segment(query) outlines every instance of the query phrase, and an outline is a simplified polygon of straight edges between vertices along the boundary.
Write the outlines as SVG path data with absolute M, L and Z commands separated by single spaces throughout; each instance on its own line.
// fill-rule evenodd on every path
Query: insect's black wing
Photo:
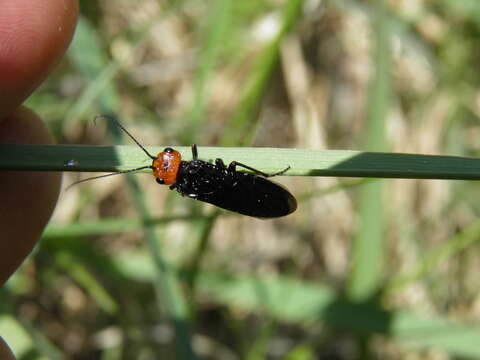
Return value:
M 296 210 L 297 206 L 296 200 L 290 192 L 281 186 L 262 177 L 238 172 L 232 172 L 209 163 L 199 160 L 185 163 L 177 180 L 176 189 L 183 195 L 218 206 L 224 209 L 236 212 L 244 215 L 262 218 L 271 218 L 285 216 Z
M 273 218 L 287 215 L 295 211 L 297 207 L 297 202 L 291 193 L 280 185 L 262 177 L 243 173 L 237 173 L 236 177 L 238 181 L 229 189 L 231 193 L 229 197 L 232 201 L 231 207 L 227 209 L 246 215 L 261 218 Z

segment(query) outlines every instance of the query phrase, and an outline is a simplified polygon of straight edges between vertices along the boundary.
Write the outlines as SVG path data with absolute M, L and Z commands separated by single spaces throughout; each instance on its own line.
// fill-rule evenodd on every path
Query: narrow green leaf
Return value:
M 190 121 L 189 125 L 183 135 L 183 143 L 191 143 L 195 141 L 196 135 L 203 119 L 203 115 L 209 90 L 208 85 L 211 78 L 219 54 L 223 44 L 226 41 L 225 36 L 231 23 L 232 7 L 232 0 L 216 0 L 212 5 L 212 15 L 208 20 L 208 26 L 205 31 L 203 46 L 200 46 L 199 64 L 194 85 L 195 89 L 194 97 L 192 106 L 190 113 L 187 117 Z
M 300 16 L 304 0 L 291 0 L 286 2 L 282 13 L 281 26 L 277 34 L 270 44 L 265 49 L 262 53 L 245 86 L 245 90 L 233 117 L 225 131 L 221 141 L 222 145 L 227 145 L 238 144 L 240 140 L 242 144 L 249 144 L 253 135 L 254 126 L 257 120 L 257 113 L 266 88 L 278 62 L 280 49 L 281 44 Z
M 80 16 L 77 26 L 77 30 L 73 41 L 68 52 L 69 57 L 75 65 L 84 75 L 89 80 L 89 85 L 81 95 L 75 102 L 65 117 L 65 122 L 70 124 L 74 123 L 88 112 L 94 104 L 101 107 L 102 111 L 117 108 L 118 100 L 118 95 L 113 85 L 113 79 L 120 67 L 119 64 L 108 61 L 100 41 L 97 31 L 86 18 Z
M 334 289 L 319 283 L 310 283 L 284 276 L 261 276 L 255 275 L 231 276 L 216 272 L 204 272 L 198 276 L 197 285 L 199 296 L 224 304 L 238 310 L 268 314 L 276 320 L 300 324 L 304 326 L 316 326 L 322 322 L 331 327 L 361 334 L 383 334 L 413 347 L 435 348 L 447 351 L 453 356 L 467 356 L 475 358 L 480 357 L 480 348 L 477 343 L 480 336 L 480 326 L 456 323 L 444 318 L 435 317 L 431 318 L 419 316 L 406 312 L 389 311 L 368 305 L 351 302 L 338 298 Z M 149 257 L 143 252 L 133 253 L 117 254 L 115 261 L 118 269 L 124 273 L 125 278 L 140 281 L 153 281 L 156 277 L 153 264 L 145 259 Z
M 12 348 L 18 358 L 23 355 L 27 355 L 32 350 L 36 353 L 41 354 L 39 360 L 47 359 L 54 360 L 58 360 L 66 358 L 63 353 L 52 343 L 48 339 L 44 334 L 37 330 L 34 326 L 24 319 L 15 318 L 9 315 L 2 315 L 0 318 L 0 333 L 4 339 Z
M 56 262 L 65 269 L 65 272 L 69 274 L 72 278 L 86 290 L 102 310 L 109 314 L 115 314 L 118 310 L 118 305 L 101 283 L 89 272 L 82 266 L 76 262 L 74 257 L 67 251 L 61 251 L 56 254 Z
M 235 160 L 267 172 L 275 172 L 291 166 L 285 175 L 303 176 L 368 177 L 385 178 L 474 180 L 480 179 L 480 159 L 466 157 L 365 152 L 344 150 L 327 150 L 323 151 L 273 148 L 235 148 L 199 147 L 199 155 L 201 159 L 210 160 L 221 157 L 227 164 Z M 109 172 L 124 170 L 144 165 L 149 165 L 150 160 L 135 146 L 102 147 L 50 145 L 0 145 L 0 170 L 42 171 Z M 186 147 L 177 147 L 185 160 L 191 160 L 191 150 Z M 164 147 L 146 147 L 153 155 L 161 151 Z
M 361 334 L 371 334 L 378 333 L 390 336 L 394 340 L 401 341 L 410 346 L 415 347 L 434 348 L 444 350 L 453 356 L 466 356 L 476 358 L 480 357 L 480 348 L 477 343 L 480 336 L 480 326 L 457 324 L 447 319 L 422 317 L 406 312 L 388 311 L 367 305 L 350 302 L 337 298 L 333 289 L 317 284 L 302 282 L 292 278 L 280 277 L 264 277 L 250 276 L 230 277 L 220 274 L 209 273 L 199 277 L 199 290 L 210 298 L 238 309 L 246 311 L 266 312 L 277 320 L 298 323 L 305 325 L 317 325 L 322 322 L 331 327 Z
M 351 298 L 359 301 L 363 301 L 373 296 L 379 287 L 383 277 L 384 253 L 384 219 L 382 182 L 364 184 L 361 190 L 360 205 L 360 219 L 359 230 L 353 246 L 353 264 L 348 293 Z M 382 151 L 386 148 L 385 139 L 385 121 L 389 107 L 390 81 L 390 51 L 389 40 L 390 27 L 385 7 L 382 0 L 376 2 L 374 17 L 375 49 L 373 56 L 374 67 L 375 71 L 370 85 L 369 100 L 367 115 L 368 120 L 365 133 L 366 143 L 366 149 L 373 151 Z
M 155 267 L 157 276 L 153 284 L 155 288 L 159 309 L 165 311 L 175 330 L 176 349 L 179 357 L 187 359 L 196 359 L 191 346 L 191 340 L 188 327 L 189 322 L 187 309 L 178 283 L 168 264 L 163 257 L 160 242 L 157 238 L 153 227 L 150 223 L 150 214 L 145 202 L 144 195 L 140 189 L 135 177 L 127 176 L 127 184 L 133 194 L 132 198 L 137 212 L 141 218 L 145 220 L 142 227 L 146 243 L 150 251 Z M 79 114 L 85 109 L 85 105 L 93 101 L 94 95 L 98 95 L 96 101 L 100 104 L 102 111 L 111 114 L 118 113 L 116 97 L 117 91 L 108 80 L 117 72 L 120 65 L 113 63 L 107 68 L 106 64 L 100 65 L 106 62 L 102 50 L 97 41 L 96 34 L 86 21 L 80 29 L 83 36 L 83 40 L 76 49 L 73 54 L 78 65 L 89 78 L 95 78 L 94 82 L 97 86 L 89 87 L 90 92 L 85 92 L 82 97 L 83 101 L 79 101 L 76 110 Z M 91 63 L 83 57 L 80 51 L 89 40 L 94 46 L 85 50 L 91 52 L 91 57 L 97 60 Z M 64 164 L 67 168 L 81 166 L 83 160 L 73 156 L 72 158 L 65 160 Z M 121 142 L 122 134 L 118 128 L 110 126 L 109 129 L 117 142 Z M 105 87 L 108 91 L 100 93 L 100 87 Z M 146 35 L 147 31 L 140 31 L 141 35 Z M 145 30 L 149 27 L 147 23 Z
M 25 355 L 32 350 L 35 346 L 30 335 L 17 320 L 13 316 L 2 314 L 0 317 L 0 333 L 2 337 L 9 345 L 9 346 L 19 359 L 20 358 Z
M 398 291 L 402 289 L 407 285 L 418 280 L 427 275 L 440 265 L 443 262 L 449 259 L 456 254 L 466 249 L 474 243 L 480 240 L 480 221 L 476 221 L 458 234 L 449 239 L 445 245 L 425 255 L 420 264 L 414 268 L 411 272 L 405 274 L 401 274 L 391 281 L 390 285 L 386 290 L 386 292 Z
M 106 218 L 90 222 L 77 222 L 66 225 L 58 225 L 50 224 L 46 229 L 42 235 L 42 240 L 56 239 L 60 239 L 68 237 L 82 237 L 96 235 L 120 233 L 125 233 L 139 230 L 144 226 L 156 226 L 178 221 L 189 222 L 195 222 L 204 221 L 208 216 L 200 216 L 186 215 L 184 216 L 169 216 L 145 220 L 118 218 Z

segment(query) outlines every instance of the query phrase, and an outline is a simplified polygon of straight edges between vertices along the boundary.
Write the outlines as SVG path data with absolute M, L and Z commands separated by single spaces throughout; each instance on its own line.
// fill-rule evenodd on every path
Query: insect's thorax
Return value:
M 195 160 L 191 161 L 181 161 L 180 168 L 175 186 L 180 193 L 188 196 L 193 193 L 207 193 L 227 187 L 234 186 L 235 182 L 235 173 L 230 172 L 224 167 L 201 160 Z

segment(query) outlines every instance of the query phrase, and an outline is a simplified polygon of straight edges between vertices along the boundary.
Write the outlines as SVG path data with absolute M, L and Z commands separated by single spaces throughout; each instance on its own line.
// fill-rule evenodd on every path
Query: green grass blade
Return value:
M 90 80 L 89 84 L 81 95 L 75 102 L 64 118 L 66 125 L 75 123 L 82 117 L 86 115 L 95 105 L 99 105 L 103 110 L 117 108 L 118 102 L 118 95 L 113 85 L 113 80 L 120 68 L 120 65 L 114 62 L 108 61 L 102 48 L 101 43 L 97 31 L 85 17 L 79 17 L 75 39 L 72 43 L 68 52 L 69 57 L 75 65 L 86 78 Z
M 104 218 L 97 221 L 85 222 L 77 222 L 66 225 L 49 225 L 41 236 L 43 240 L 57 239 L 77 237 L 82 237 L 96 235 L 122 233 L 126 233 L 140 230 L 144 226 L 157 226 L 175 222 L 199 222 L 207 220 L 207 216 L 180 215 L 178 216 L 168 216 L 146 220 L 119 218 Z
M 359 334 L 371 334 L 378 333 L 390 336 L 393 339 L 413 347 L 435 348 L 444 350 L 453 356 L 466 356 L 476 358 L 480 356 L 480 348 L 477 341 L 480 337 L 480 326 L 456 324 L 447 319 L 421 317 L 405 312 L 388 311 L 375 307 L 337 299 L 334 289 L 317 284 L 302 282 L 292 278 L 284 277 L 268 277 L 248 276 L 230 277 L 216 273 L 203 274 L 199 280 L 199 289 L 211 299 L 245 311 L 265 312 L 277 320 L 316 326 L 321 322 L 335 329 L 342 329 Z M 259 286 L 263 287 L 261 294 L 257 291 Z
M 160 308 L 164 308 L 175 329 L 175 336 L 177 353 L 180 359 L 197 359 L 192 348 L 190 331 L 189 326 L 190 322 L 187 304 L 182 292 L 177 276 L 163 254 L 163 249 L 160 242 L 157 238 L 153 226 L 146 224 L 143 228 L 146 242 L 155 267 L 156 277 L 153 283 L 157 293 L 157 300 Z M 133 197 L 136 209 L 142 219 L 150 220 L 151 217 L 145 201 L 144 194 L 140 191 L 137 180 L 132 176 L 128 174 L 127 179 L 134 195 Z
M 258 109 L 266 88 L 278 62 L 280 49 L 282 42 L 294 25 L 297 19 L 299 18 L 304 1 L 302 0 L 291 0 L 286 2 L 281 21 L 281 27 L 277 35 L 261 55 L 258 63 L 252 71 L 252 75 L 245 86 L 246 89 L 239 103 L 238 107 L 222 137 L 221 144 L 226 145 L 238 144 L 241 139 L 241 144 L 249 144 L 253 135 L 254 125 L 256 121 Z
M 81 265 L 76 262 L 74 256 L 67 251 L 61 251 L 56 254 L 55 262 L 60 266 L 80 285 L 86 290 L 104 312 L 110 314 L 117 314 L 119 307 L 117 303 L 110 295 L 107 289 L 89 272 Z
M 63 353 L 52 343 L 48 339 L 44 334 L 39 331 L 31 324 L 23 319 L 14 318 L 13 316 L 2 314 L 0 317 L 0 333 L 4 339 L 9 345 L 19 359 L 29 354 L 36 353 L 40 354 L 39 360 L 47 359 L 56 360 L 64 359 L 65 357 Z
M 179 357 L 186 359 L 196 359 L 191 346 L 191 340 L 188 327 L 189 321 L 185 303 L 177 281 L 162 253 L 161 248 L 153 227 L 150 223 L 151 216 L 145 202 L 144 197 L 135 178 L 127 175 L 127 183 L 133 194 L 132 198 L 138 214 L 144 220 L 143 227 L 143 234 L 155 266 L 157 278 L 152 282 L 156 292 L 157 302 L 160 310 L 163 310 L 175 329 L 176 349 Z M 102 79 L 103 73 L 113 77 L 119 66 L 113 63 L 107 70 L 103 71 L 106 66 L 102 50 L 95 38 L 95 34 L 88 26 L 84 26 L 84 42 L 90 40 L 93 45 L 91 50 L 93 57 L 98 60 L 91 65 L 87 58 L 82 57 L 77 50 L 74 54 L 77 65 L 90 79 Z M 118 113 L 118 102 L 110 100 L 117 95 L 116 89 L 109 83 L 103 83 L 97 80 L 93 81 L 100 86 L 91 87 L 92 93 L 88 96 L 89 92 L 84 93 L 84 101 L 79 104 L 86 104 L 93 100 L 92 94 L 97 93 L 98 97 L 95 101 L 100 104 L 102 111 L 111 114 Z M 116 142 L 120 142 L 122 134 L 118 127 L 109 126 L 109 130 L 114 135 Z M 97 92 L 102 85 L 109 86 L 107 94 Z M 143 30 L 139 32 L 140 37 L 145 36 L 149 27 L 148 23 Z M 74 157 L 65 164 L 79 163 L 78 159 Z M 86 109 L 83 105 L 79 110 Z
M 438 267 L 441 263 L 449 259 L 454 255 L 466 249 L 476 242 L 480 240 L 480 221 L 476 221 L 467 228 L 452 238 L 443 246 L 427 254 L 418 266 L 409 273 L 399 275 L 391 281 L 390 285 L 386 290 L 387 293 L 401 290 L 407 285 L 418 280 L 427 275 L 434 269 Z
M 361 191 L 360 202 L 360 221 L 359 230 L 353 246 L 353 264 L 349 287 L 349 295 L 353 300 L 362 301 L 373 296 L 380 285 L 383 274 L 383 235 L 384 227 L 382 182 L 372 182 L 364 185 Z M 375 51 L 373 57 L 375 73 L 370 87 L 369 102 L 367 114 L 368 123 L 366 129 L 366 149 L 374 151 L 383 151 L 385 147 L 385 119 L 388 114 L 390 85 L 389 78 L 390 61 L 389 30 L 388 17 L 381 1 L 377 1 L 375 12 L 375 25 L 373 29 L 376 35 Z
M 383 260 L 383 232 L 384 228 L 382 184 L 377 182 L 366 184 L 363 188 L 361 194 L 360 231 L 354 245 L 354 262 L 350 288 L 350 296 L 357 300 L 364 300 L 373 295 L 381 283 Z M 382 5 L 378 4 L 377 23 L 375 29 L 377 36 L 377 40 L 375 57 L 376 71 L 370 96 L 369 111 L 369 122 L 367 128 L 367 149 L 380 151 L 385 148 L 384 140 L 385 136 L 385 119 L 388 109 L 389 78 L 388 74 L 389 64 L 388 27 L 386 16 L 383 13 Z
M 195 87 L 195 93 L 190 114 L 186 117 L 190 120 L 189 125 L 182 137 L 182 142 L 187 144 L 195 142 L 196 136 L 203 120 L 203 114 L 205 110 L 206 100 L 208 97 L 208 83 L 212 76 L 213 72 L 218 56 L 223 45 L 226 40 L 224 37 L 228 32 L 228 28 L 231 22 L 232 8 L 232 0 L 216 0 L 212 7 L 212 15 L 209 19 L 208 26 L 205 32 L 205 40 L 203 46 L 200 46 L 199 65 L 194 85 Z
M 480 336 L 480 327 L 474 325 L 455 323 L 447 319 L 439 317 L 428 318 L 419 316 L 406 312 L 389 311 L 376 307 L 338 299 L 335 289 L 317 283 L 310 283 L 286 276 L 263 276 L 253 275 L 231 276 L 217 272 L 205 272 L 199 275 L 197 283 L 199 293 L 202 298 L 229 306 L 238 311 L 254 312 L 267 314 L 275 320 L 298 324 L 309 327 L 323 323 L 332 328 L 345 330 L 359 334 L 383 334 L 412 347 L 436 348 L 446 351 L 453 356 L 480 357 L 480 348 L 477 343 Z M 147 281 L 155 278 L 155 271 L 151 263 L 146 263 L 141 256 L 130 253 L 117 257 L 119 271 L 123 271 L 126 278 Z
M 137 231 L 147 224 L 153 226 L 157 226 L 174 222 L 194 222 L 201 223 L 206 230 L 213 225 L 213 217 L 221 214 L 223 217 L 228 216 L 235 216 L 230 212 L 225 211 L 218 214 L 216 213 L 209 215 L 176 215 L 164 216 L 147 220 L 120 218 L 103 218 L 96 221 L 90 221 L 77 222 L 66 225 L 61 225 L 49 224 L 42 235 L 42 240 L 46 241 L 50 240 L 90 236 L 106 234 L 125 233 Z M 373 179 L 358 179 L 339 183 L 326 188 L 308 191 L 296 196 L 298 203 L 309 201 L 318 196 L 325 196 L 329 194 L 359 186 L 365 183 L 373 181 Z M 201 257 L 207 246 L 206 241 L 207 232 L 205 229 L 200 239 L 196 254 L 193 255 L 190 268 L 195 268 L 199 266 L 195 263 L 201 262 Z
M 285 175 L 302 176 L 369 177 L 374 178 L 437 179 L 466 180 L 480 180 L 480 159 L 466 157 L 391 153 L 381 153 L 340 150 L 327 150 L 323 151 L 273 148 L 237 148 L 199 147 L 200 159 L 210 160 L 220 157 L 227 163 L 235 160 L 267 172 L 274 172 L 284 169 L 288 164 L 291 168 Z M 136 146 L 91 147 L 87 146 L 15 145 L 0 145 L 0 170 L 42 171 L 109 172 L 124 170 L 144 165 L 149 165 L 150 160 Z M 191 150 L 187 147 L 178 147 L 184 160 L 191 160 Z M 163 147 L 146 147 L 149 151 L 155 154 L 163 149 Z
M 175 337 L 176 351 L 179 358 L 183 359 L 192 360 L 197 359 L 192 348 L 189 313 L 186 300 L 183 295 L 178 278 L 163 254 L 162 239 L 157 238 L 154 227 L 151 224 L 151 217 L 150 212 L 146 203 L 144 194 L 140 189 L 138 182 L 134 176 L 129 173 L 126 177 L 128 185 L 132 193 L 132 197 L 136 210 L 143 222 L 143 234 L 151 257 L 155 266 L 156 277 L 153 283 L 156 293 L 158 307 L 164 311 L 171 322 L 175 330 Z M 116 139 L 120 140 L 117 127 L 112 129 L 116 131 Z
M 194 98 L 188 116 L 186 117 L 189 121 L 184 132 L 181 133 L 182 143 L 190 144 L 198 140 L 202 132 L 202 125 L 206 120 L 204 115 L 210 92 L 209 84 L 216 75 L 214 71 L 225 43 L 231 30 L 232 24 L 233 6 L 234 2 L 231 0 L 217 0 L 210 3 L 209 10 L 211 14 L 208 18 L 204 31 L 202 44 L 199 48 L 199 58 L 198 67 L 194 83 Z M 189 290 L 190 298 L 194 292 L 195 282 L 195 274 L 200 270 L 202 255 L 204 251 L 208 246 L 211 231 L 213 228 L 217 216 L 214 215 L 201 222 L 190 222 L 188 237 L 194 243 L 198 240 L 199 246 L 198 251 L 192 260 L 190 268 Z M 190 301 L 190 313 L 194 316 L 197 312 L 195 301 Z M 198 212 L 198 204 L 190 203 L 194 213 Z

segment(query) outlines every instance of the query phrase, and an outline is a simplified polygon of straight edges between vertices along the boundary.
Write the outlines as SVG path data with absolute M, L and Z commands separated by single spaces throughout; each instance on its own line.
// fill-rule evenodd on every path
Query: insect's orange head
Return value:
M 156 179 L 158 183 L 168 185 L 174 184 L 176 181 L 178 173 L 180 168 L 181 160 L 181 156 L 179 152 L 170 148 L 165 148 L 164 151 L 159 153 L 156 158 L 152 161 L 153 174 Z

